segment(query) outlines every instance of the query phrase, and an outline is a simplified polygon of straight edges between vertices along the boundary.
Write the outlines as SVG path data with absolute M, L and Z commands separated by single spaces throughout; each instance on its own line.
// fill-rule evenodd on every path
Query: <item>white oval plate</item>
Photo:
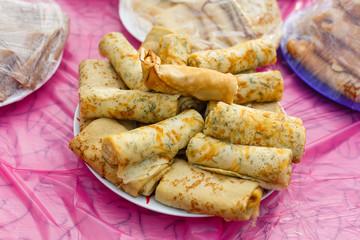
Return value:
M 46 77 L 45 76 L 45 80 L 40 83 L 39 82 L 34 90 L 28 89 L 30 88 L 17 89 L 16 92 L 6 99 L 5 101 L 1 102 L 0 103 L 0 107 L 8 105 L 15 102 L 19 101 L 23 99 L 27 96 L 39 89 L 41 87 L 54 75 L 58 68 L 60 64 L 62 59 L 63 53 L 61 53 L 61 54 L 56 62 L 54 62 L 52 71 L 48 73 Z
M 147 197 L 140 195 L 136 198 L 133 197 L 120 189 L 118 189 L 115 185 L 108 181 L 100 175 L 89 166 L 87 166 L 90 170 L 95 176 L 98 180 L 115 193 L 129 201 L 139 206 L 161 213 L 175 216 L 188 217 L 210 217 L 210 215 L 196 214 L 189 213 L 183 210 L 178 209 L 166 206 L 160 203 L 155 200 L 154 195 Z M 80 131 L 79 109 L 79 105 L 78 105 L 75 112 L 74 116 L 73 127 L 74 136 L 76 136 Z M 263 200 L 270 195 L 270 194 L 275 191 L 271 190 L 272 191 L 265 192 L 261 200 Z

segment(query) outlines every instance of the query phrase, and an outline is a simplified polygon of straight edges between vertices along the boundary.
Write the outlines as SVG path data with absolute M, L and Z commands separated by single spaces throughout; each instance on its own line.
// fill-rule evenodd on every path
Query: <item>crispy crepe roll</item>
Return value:
M 240 72 L 259 67 L 272 64 L 276 62 L 276 49 L 270 41 L 266 39 L 257 39 L 242 43 L 230 48 L 217 50 L 212 50 L 204 51 L 193 53 L 189 56 L 188 61 L 189 66 L 212 69 L 224 73 L 231 73 L 235 74 Z
M 234 104 L 233 103 L 232 107 L 242 110 L 250 111 L 257 114 L 261 115 L 264 117 L 270 118 L 278 120 L 285 121 L 301 125 L 303 125 L 303 121 L 299 118 L 287 115 L 282 113 L 278 113 L 261 109 L 252 108 L 240 105 Z
M 290 116 L 285 115 L 284 112 L 279 113 L 279 112 L 270 111 L 262 109 L 258 109 L 245 106 L 241 105 L 233 104 L 230 106 L 239 110 L 243 110 L 250 111 L 257 114 L 261 115 L 264 117 L 275 119 L 283 121 L 286 121 L 302 125 L 303 123 L 301 119 L 296 117 Z M 207 102 L 206 117 L 210 111 L 217 106 L 218 102 L 214 101 Z
M 249 220 L 251 216 L 255 220 L 259 213 L 259 208 L 262 195 L 262 191 L 257 182 L 222 175 L 205 171 L 190 165 L 184 160 L 176 159 L 170 171 L 164 175 L 156 189 L 155 194 L 155 199 L 159 202 L 171 207 L 182 209 L 192 213 L 196 213 L 220 216 L 226 220 Z
M 146 196 L 150 196 L 155 190 L 160 180 L 164 175 L 165 174 L 171 169 L 171 166 L 165 168 L 156 175 L 149 181 L 140 189 L 139 194 Z
M 85 162 L 94 170 L 100 175 L 105 178 L 109 181 L 116 185 L 120 185 L 121 181 L 116 175 L 117 169 L 117 165 L 111 165 L 105 161 L 105 160 L 102 156 L 101 150 L 102 146 L 102 142 L 105 137 L 110 134 L 115 134 L 128 131 L 127 129 L 116 121 L 117 120 L 106 118 L 99 118 L 90 123 L 85 129 L 72 139 L 69 144 L 69 148 L 81 159 Z
M 144 49 L 142 49 L 140 54 L 142 63 L 144 82 L 147 87 L 156 91 L 171 94 L 180 94 L 184 96 L 191 96 L 203 101 L 214 100 L 223 101 L 228 103 L 232 103 L 236 93 L 237 87 L 237 78 L 231 74 L 225 74 L 209 69 L 204 69 L 185 66 L 168 65 L 168 64 L 161 65 L 159 57 L 150 51 L 148 52 Z
M 243 74 L 236 75 L 238 83 L 237 93 L 233 102 L 239 104 L 250 102 L 264 102 L 279 101 L 282 99 L 284 86 L 282 76 L 280 72 L 272 70 L 272 71 L 259 72 L 255 73 Z
M 122 89 L 127 89 L 126 85 L 122 81 L 109 62 L 104 60 L 96 59 L 87 59 L 82 61 L 79 65 L 78 76 L 79 84 L 79 89 L 91 88 L 100 86 L 105 87 L 110 87 Z M 80 132 L 91 122 L 95 119 L 86 119 L 80 114 Z M 129 126 L 129 123 L 123 123 L 128 126 Z M 80 109 L 79 113 L 83 111 Z
M 190 109 L 192 110 L 187 110 L 173 117 L 157 123 L 137 128 L 122 134 L 112 135 L 107 136 L 103 144 L 103 156 L 110 164 L 119 164 L 119 169 L 123 169 L 127 167 L 132 163 L 136 163 L 159 156 L 170 161 L 175 156 L 178 151 L 186 146 L 191 138 L 197 133 L 201 131 L 203 127 L 204 121 L 201 115 L 197 111 Z
M 314 44 L 307 41 L 303 40 L 290 39 L 287 44 L 287 49 L 292 56 L 310 72 L 320 80 L 348 98 L 356 102 L 360 102 L 360 79 L 354 75 L 341 69 L 335 68 L 327 62 L 315 52 Z
M 91 87 L 96 87 L 100 86 L 107 87 L 112 87 L 122 89 L 128 89 L 124 83 L 108 61 L 99 59 L 87 59 L 82 61 L 79 65 L 79 88 L 86 87 L 84 86 Z
M 146 189 L 142 190 L 148 182 L 149 184 L 146 188 L 150 188 L 147 190 L 150 191 L 156 186 L 151 186 L 150 184 L 156 185 L 157 181 L 152 181 L 152 179 L 157 180 L 164 170 L 169 170 L 171 163 L 172 165 L 172 160 L 159 156 L 155 156 L 155 157 L 142 160 L 141 162 L 134 163 L 130 163 L 127 167 L 123 168 L 119 167 L 117 169 L 116 175 L 121 181 L 120 188 L 132 196 L 137 197 L 141 191 L 145 191 Z
M 133 89 L 145 91 L 149 91 L 149 89 L 143 84 L 142 79 L 142 74 L 141 63 L 139 59 L 139 54 L 137 50 L 133 47 L 121 33 L 114 32 L 104 35 L 99 44 L 99 51 L 100 55 L 107 58 L 110 62 L 118 74 L 127 86 L 128 88 Z
M 165 27 L 159 26 L 153 26 L 147 35 L 144 41 L 140 46 L 146 49 L 151 50 L 157 54 L 159 54 L 159 45 L 160 39 L 164 36 L 168 34 L 173 34 L 175 33 L 171 30 Z
M 152 93 L 135 90 L 123 90 L 116 88 L 100 87 L 79 89 L 79 100 L 80 114 L 84 119 L 91 118 L 108 117 L 123 120 L 133 120 L 145 123 L 153 123 L 174 116 L 178 113 L 178 95 L 171 95 L 159 93 Z
M 141 192 L 147 195 L 151 194 L 160 179 L 170 168 L 170 164 L 168 160 L 164 161 L 161 159 L 153 159 L 145 164 L 148 168 L 140 168 L 136 166 L 127 169 L 125 175 L 130 176 L 125 179 L 122 179 L 117 176 L 118 168 L 117 164 L 113 165 L 106 161 L 102 156 L 101 147 L 102 149 L 102 141 L 107 135 L 116 134 L 127 131 L 127 129 L 116 121 L 117 120 L 106 118 L 99 118 L 92 122 L 70 142 L 69 147 L 75 154 L 85 162 L 100 175 L 129 194 L 135 197 Z
M 164 36 L 160 39 L 159 46 L 159 52 L 158 56 L 160 57 L 161 61 L 162 64 L 185 65 L 186 67 L 188 57 L 191 51 L 191 47 L 190 40 L 186 37 L 180 34 L 169 34 Z
M 234 144 L 259 146 L 268 147 L 287 148 L 293 151 L 293 162 L 299 163 L 304 152 L 306 138 L 305 129 L 302 125 L 295 123 L 266 117 L 261 114 L 232 106 L 222 102 L 218 102 L 218 104 L 211 110 L 206 118 L 203 132 L 207 135 L 221 140 L 228 141 Z
M 287 188 L 290 183 L 292 157 L 292 153 L 290 149 L 275 148 L 252 146 L 238 145 L 227 142 L 221 141 L 205 135 L 202 133 L 197 133 L 190 141 L 186 151 L 186 155 L 190 164 L 194 164 L 203 169 L 226 175 L 234 176 L 259 182 L 261 187 L 268 189 L 283 190 Z

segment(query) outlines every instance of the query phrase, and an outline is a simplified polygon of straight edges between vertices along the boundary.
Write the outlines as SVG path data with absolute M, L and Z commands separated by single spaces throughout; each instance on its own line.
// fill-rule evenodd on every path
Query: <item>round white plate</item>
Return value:
M 190 217 L 208 217 L 211 215 L 196 214 L 192 214 L 182 210 L 166 206 L 160 203 L 155 200 L 154 195 L 147 197 L 140 195 L 136 198 L 133 197 L 120 189 L 118 189 L 115 185 L 108 181 L 100 175 L 89 166 L 87 165 L 90 170 L 95 176 L 98 180 L 115 193 L 129 201 L 139 206 L 161 213 L 175 216 Z M 76 136 L 80 131 L 79 109 L 79 105 L 78 105 L 75 112 L 74 116 L 73 127 L 74 136 Z M 270 194 L 275 191 L 271 190 L 271 191 L 264 192 L 262 199 L 263 200 L 270 195 Z
M 45 78 L 45 80 L 40 83 L 39 82 L 34 90 L 28 89 L 30 88 L 17 89 L 15 93 L 13 94 L 3 102 L 0 102 L 0 107 L 5 106 L 10 104 L 21 100 L 32 93 L 39 89 L 42 86 L 54 75 L 58 68 L 60 64 L 62 59 L 63 53 L 61 53 L 61 54 L 56 62 L 54 62 L 52 69 L 53 70 L 49 72 Z
M 119 14 L 121 21 L 128 32 L 139 41 L 142 42 L 145 40 L 147 33 L 151 30 L 152 26 L 151 24 L 147 24 L 146 22 L 139 22 L 139 20 L 134 12 L 128 10 L 132 9 L 131 4 L 131 0 L 122 0 L 120 1 L 119 2 Z

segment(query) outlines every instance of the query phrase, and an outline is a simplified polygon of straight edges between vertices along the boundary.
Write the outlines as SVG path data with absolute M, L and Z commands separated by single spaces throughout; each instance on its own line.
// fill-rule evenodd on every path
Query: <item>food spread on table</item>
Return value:
M 12 97 L 16 94 L 21 96 L 30 93 L 42 84 L 49 79 L 50 75 L 56 67 L 56 63 L 61 59 L 61 55 L 69 33 L 69 19 L 67 15 L 63 13 L 57 4 L 40 2 L 36 3 L 32 3 L 24 1 L 2 0 L 0 6 L 0 103 L 5 101 L 12 102 Z
M 279 102 L 282 98 L 284 87 L 283 79 L 280 72 L 275 70 L 257 71 L 260 67 L 273 64 L 276 60 L 276 47 L 266 39 L 249 40 L 229 48 L 201 51 L 193 51 L 190 39 L 172 30 L 155 26 L 137 51 L 120 32 L 112 32 L 104 35 L 99 44 L 99 53 L 108 60 L 86 59 L 79 64 L 79 110 L 80 132 L 68 145 L 73 152 L 99 174 L 133 197 L 154 195 L 155 200 L 167 206 L 182 209 L 191 213 L 220 216 L 226 220 L 256 220 L 263 194 L 270 190 L 285 190 L 291 182 L 292 164 L 300 162 L 305 150 L 305 129 L 300 118 L 286 115 Z

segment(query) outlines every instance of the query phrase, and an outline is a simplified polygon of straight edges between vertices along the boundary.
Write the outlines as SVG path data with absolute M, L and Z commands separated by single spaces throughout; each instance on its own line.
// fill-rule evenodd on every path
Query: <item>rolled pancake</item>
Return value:
M 106 117 L 119 119 L 122 120 L 133 120 L 145 123 L 153 123 L 174 116 L 178 113 L 178 95 L 171 95 L 159 93 L 153 93 L 136 90 L 122 90 L 117 88 L 101 87 L 92 87 L 94 88 L 79 89 L 79 104 L 81 112 L 80 113 L 85 119 L 92 118 Z
M 140 189 L 139 194 L 146 196 L 150 196 L 155 190 L 160 180 L 171 168 L 171 166 L 165 168 L 156 175 L 151 179 Z
M 71 140 L 69 144 L 69 148 L 81 159 L 85 162 L 94 170 L 100 175 L 105 178 L 112 183 L 118 186 L 122 182 L 116 175 L 117 169 L 117 165 L 111 165 L 105 161 L 105 160 L 102 156 L 101 149 L 103 140 L 107 135 L 119 133 L 128 131 L 127 129 L 116 121 L 117 120 L 106 118 L 99 118 L 90 123 L 87 127 Z
M 140 54 L 142 63 L 144 82 L 147 87 L 156 91 L 171 94 L 179 94 L 185 96 L 191 96 L 203 101 L 214 100 L 223 101 L 231 104 L 236 94 L 237 84 L 236 77 L 231 74 L 225 74 L 209 69 L 203 69 L 194 67 L 170 65 L 166 64 L 162 65 L 160 59 L 153 52 L 142 49 Z
M 150 195 L 154 189 L 157 183 L 157 179 L 161 178 L 164 173 L 163 171 L 168 171 L 173 161 L 166 158 L 156 156 L 152 158 L 146 159 L 138 163 L 130 163 L 126 168 L 122 168 L 118 166 L 117 170 L 116 175 L 121 181 L 120 188 L 132 196 L 136 197 L 142 192 Z
M 286 189 L 290 183 L 292 156 L 292 151 L 289 149 L 274 148 L 253 146 L 238 145 L 227 142 L 221 141 L 205 135 L 202 133 L 197 133 L 190 141 L 186 151 L 186 155 L 190 164 L 195 164 L 200 168 L 221 174 L 238 177 L 259 182 L 260 186 L 267 189 L 282 190 Z
M 220 216 L 226 220 L 249 220 L 251 216 L 255 220 L 258 215 L 260 203 L 262 196 L 262 191 L 257 182 L 226 176 L 205 171 L 190 165 L 184 160 L 176 159 L 173 164 L 170 171 L 164 175 L 156 189 L 155 194 L 156 201 L 171 207 L 182 209 L 192 213 L 196 213 Z
M 160 39 L 164 36 L 168 34 L 174 34 L 174 31 L 171 30 L 165 27 L 159 26 L 153 26 L 146 36 L 145 40 L 144 41 L 140 46 L 148 50 L 152 50 L 155 54 L 159 54 L 159 45 Z
M 149 91 L 149 89 L 143 84 L 142 79 L 142 74 L 141 63 L 139 59 L 139 54 L 137 50 L 133 47 L 121 33 L 115 32 L 104 35 L 99 44 L 99 51 L 100 55 L 107 58 L 110 62 L 115 70 L 127 86 L 128 88 L 133 89 L 145 91 Z
M 230 107 L 240 110 L 250 111 L 256 114 L 258 114 L 264 117 L 269 118 L 290 122 L 297 124 L 302 125 L 303 123 L 301 119 L 296 117 L 286 115 L 283 111 L 281 112 L 268 111 L 268 110 L 253 108 L 241 105 L 233 104 Z M 207 103 L 206 116 L 207 116 L 210 111 L 217 106 L 218 102 L 212 101 L 211 101 Z
M 78 74 L 79 83 L 78 84 L 79 88 L 87 87 L 91 88 L 92 87 L 96 87 L 100 86 L 107 87 L 112 87 L 122 89 L 128 89 L 127 87 L 116 72 L 112 66 L 108 61 L 100 59 L 87 59 L 82 61 L 79 65 Z
M 123 174 L 122 170 L 133 164 L 139 163 L 155 157 L 160 157 L 170 162 L 179 150 L 187 146 L 188 142 L 194 135 L 202 130 L 204 122 L 203 117 L 196 111 L 191 109 L 183 112 L 175 116 L 154 124 L 141 127 L 120 134 L 107 136 L 104 141 L 102 150 L 104 158 L 110 163 L 119 165 L 119 169 L 118 176 L 122 178 Z
M 159 46 L 159 52 L 158 56 L 159 56 L 161 60 L 161 64 L 166 64 L 181 65 L 186 66 L 188 57 L 190 55 L 191 51 L 191 45 L 190 40 L 186 37 L 180 34 L 167 34 L 160 39 Z
M 188 59 L 188 65 L 194 67 L 212 69 L 224 73 L 230 73 L 235 74 L 251 69 L 267 65 L 270 65 L 276 62 L 276 49 L 270 41 L 266 39 L 258 39 L 254 40 L 248 41 L 226 49 L 212 50 L 197 52 L 191 54 Z
M 116 121 L 117 120 L 106 118 L 99 118 L 90 123 L 86 128 L 71 140 L 69 147 L 77 156 L 85 162 L 95 171 L 100 175 L 109 181 L 134 197 L 138 196 L 139 192 L 149 195 L 152 193 L 160 178 L 170 169 L 168 160 L 164 165 L 159 164 L 162 161 L 153 161 L 147 165 L 149 169 L 129 168 L 128 173 L 131 177 L 127 179 L 127 183 L 124 183 L 124 179 L 122 179 L 117 176 L 118 168 L 117 164 L 113 165 L 106 161 L 103 157 L 101 151 L 103 139 L 108 135 L 121 133 L 127 131 L 127 129 Z M 136 169 L 136 175 L 133 174 Z
M 356 102 L 360 102 L 360 79 L 354 75 L 348 72 L 342 70 L 342 68 L 338 69 L 333 66 L 327 62 L 315 52 L 314 44 L 304 40 L 290 39 L 287 44 L 287 49 L 292 56 L 301 64 L 305 67 L 307 71 L 311 73 L 320 80 L 319 84 L 325 83 L 334 89 L 341 94 Z
M 296 123 L 266 117 L 261 114 L 251 111 L 232 106 L 222 102 L 218 102 L 216 106 L 210 111 L 205 120 L 205 124 L 203 132 L 204 134 L 220 140 L 228 141 L 234 144 L 269 147 L 286 148 L 292 150 L 293 154 L 293 162 L 299 163 L 304 152 L 306 139 L 306 132 L 304 126 Z
M 259 72 L 255 73 L 241 74 L 236 75 L 238 83 L 237 93 L 233 102 L 239 104 L 245 103 L 252 102 L 276 102 L 282 100 L 284 85 L 282 76 L 279 71 L 271 70 L 269 71 Z
M 79 84 L 78 82 L 79 89 L 82 89 L 96 87 L 107 87 L 123 89 L 128 89 L 113 68 L 109 62 L 105 60 L 95 59 L 87 59 L 82 61 L 79 65 L 78 74 L 78 78 Z M 91 122 L 95 119 L 86 119 L 79 113 L 80 125 L 80 132 Z M 133 124 L 129 123 L 122 122 L 122 124 L 125 124 L 127 128 Z M 84 112 L 84 110 L 80 109 L 79 112 L 80 113 Z

